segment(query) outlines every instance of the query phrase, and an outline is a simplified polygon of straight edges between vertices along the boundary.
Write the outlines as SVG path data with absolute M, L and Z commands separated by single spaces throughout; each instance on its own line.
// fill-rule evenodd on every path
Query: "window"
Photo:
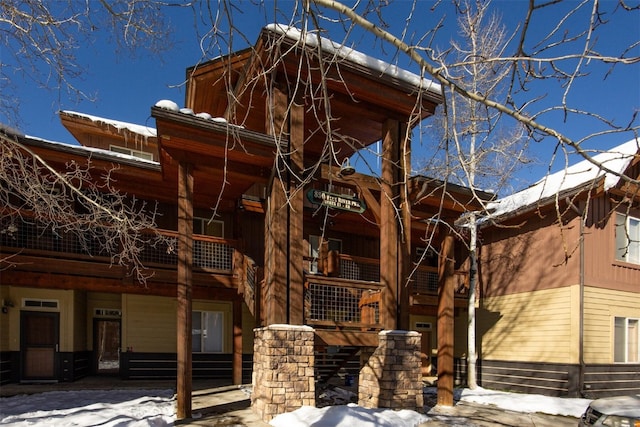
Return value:
M 614 324 L 614 363 L 636 363 L 640 362 L 639 354 L 640 352 L 640 319 L 635 318 L 615 317 Z
M 136 150 L 131 149 L 124 147 L 113 145 L 111 145 L 109 150 L 117 153 L 129 155 L 135 157 L 146 160 L 153 161 L 153 157 L 152 153 Z
M 319 236 L 309 235 L 309 244 L 310 250 L 309 255 L 312 259 L 309 270 L 312 273 L 318 273 L 318 259 L 320 255 L 320 247 L 321 237 Z M 328 246 L 327 251 L 335 250 L 342 253 L 342 241 L 337 239 L 328 239 Z
M 224 313 L 217 311 L 192 311 L 192 353 L 221 353 L 224 349 Z
M 640 219 L 635 218 L 630 216 L 618 213 L 616 216 L 615 230 L 616 260 L 637 264 L 640 264 Z
M 224 222 L 217 220 L 212 220 L 205 218 L 198 217 L 194 217 L 193 222 L 193 233 L 196 234 L 205 235 L 215 237 L 224 237 Z

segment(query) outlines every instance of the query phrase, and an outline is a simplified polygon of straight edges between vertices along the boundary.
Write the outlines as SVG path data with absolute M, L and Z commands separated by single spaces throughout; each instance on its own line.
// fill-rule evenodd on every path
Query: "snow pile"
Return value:
M 0 399 L 0 425 L 48 427 L 58 425 L 75 426 L 83 426 L 98 425 L 102 426 L 143 427 L 150 426 L 157 427 L 172 426 L 175 420 L 175 416 L 173 390 L 80 390 L 76 391 L 57 391 L 41 393 L 27 396 L 21 395 Z
M 175 112 L 179 112 L 183 114 L 192 116 L 222 124 L 228 124 L 235 127 L 240 129 L 244 129 L 244 126 L 231 124 L 223 117 L 214 117 L 210 114 L 206 112 L 195 113 L 192 109 L 188 108 L 180 108 L 176 102 L 169 100 L 161 100 L 155 103 L 155 107 Z
M 295 411 L 279 415 L 270 421 L 270 425 L 277 427 L 302 427 L 313 426 L 352 427 L 356 426 L 361 427 L 414 427 L 430 419 L 426 416 L 410 410 L 395 411 L 387 409 L 366 409 L 354 404 L 343 406 L 330 406 L 323 408 L 303 407 Z
M 527 413 L 543 413 L 551 415 L 558 415 L 576 417 L 580 417 L 588 406 L 591 400 L 578 398 L 558 398 L 536 394 L 527 394 L 511 393 L 485 389 L 481 388 L 473 389 L 463 389 L 460 400 L 466 402 L 471 402 L 486 405 L 493 405 L 499 408 L 512 411 Z

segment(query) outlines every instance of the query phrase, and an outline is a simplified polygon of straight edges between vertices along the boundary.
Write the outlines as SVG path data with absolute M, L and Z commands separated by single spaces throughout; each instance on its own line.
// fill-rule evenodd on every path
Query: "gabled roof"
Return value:
M 610 191 L 616 188 L 620 188 L 626 184 L 618 175 L 624 174 L 631 167 L 640 163 L 640 140 L 633 139 L 608 151 L 592 156 L 593 161 L 584 160 L 561 171 L 548 175 L 528 188 L 488 204 L 487 208 L 491 212 L 489 217 L 495 220 L 514 216 L 555 202 L 584 191 Z M 638 179 L 637 175 L 630 178 Z
M 304 103 L 305 139 L 305 158 L 309 155 L 319 157 L 326 155 L 326 143 L 329 139 L 342 158 L 351 156 L 357 150 L 379 141 L 382 136 L 382 124 L 389 118 L 405 121 L 412 117 L 423 119 L 433 114 L 437 105 L 443 101 L 440 86 L 428 79 L 335 43 L 325 38 L 319 38 L 316 32 L 303 33 L 298 29 L 273 23 L 263 28 L 257 41 L 253 47 L 194 66 L 187 71 L 187 97 L 185 106 L 197 113 L 205 112 L 215 117 L 225 117 L 229 122 L 257 132 L 268 133 L 267 125 L 269 112 L 265 106 L 267 75 L 272 76 L 276 82 L 287 82 Z M 327 135 L 327 128 L 318 124 L 327 122 L 330 113 L 331 135 Z M 319 95 L 320 88 L 327 91 L 326 97 Z M 325 99 L 329 101 L 329 107 L 323 103 Z

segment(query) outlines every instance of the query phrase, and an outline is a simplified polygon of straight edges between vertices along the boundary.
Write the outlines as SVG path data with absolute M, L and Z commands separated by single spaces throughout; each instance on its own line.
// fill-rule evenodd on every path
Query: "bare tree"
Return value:
M 28 233 L 20 228 L 31 225 L 38 231 L 33 237 L 36 241 L 46 235 L 63 236 L 67 242 L 75 242 L 75 250 L 88 254 L 110 257 L 112 265 L 125 266 L 138 283 L 144 284 L 151 274 L 144 266 L 140 256 L 143 249 L 152 245 L 161 245 L 165 248 L 172 248 L 171 242 L 155 232 L 156 205 L 131 197 L 117 190 L 113 175 L 117 168 L 101 169 L 94 167 L 90 156 L 85 162 L 69 161 L 64 171 L 54 168 L 20 140 L 21 136 L 0 130 L 0 200 L 3 207 L 0 219 L 0 233 L 8 246 L 13 246 L 12 240 L 23 241 Z M 12 255 L 0 259 L 0 271 L 15 266 Z
M 3 95 L 0 99 L 0 120 L 13 125 L 21 124 L 18 110 L 20 98 L 16 93 L 15 81 L 21 79 L 45 90 L 57 90 L 72 99 L 93 99 L 93 94 L 82 92 L 77 82 L 86 76 L 89 64 L 82 64 L 75 53 L 92 45 L 100 35 L 109 36 L 115 49 L 120 52 L 134 54 L 144 51 L 155 53 L 171 48 L 171 32 L 163 8 L 172 3 L 155 0 L 109 0 L 89 1 L 63 0 L 53 1 L 31 0 L 3 0 L 0 4 L 0 38 L 3 48 L 3 60 L 0 64 L 0 89 Z
M 501 120 L 502 114 L 465 97 L 450 88 L 445 93 L 446 102 L 434 127 L 441 129 L 444 134 L 439 149 L 435 150 L 445 156 L 445 161 L 425 165 L 425 171 L 448 177 L 449 181 L 460 183 L 473 191 L 490 188 L 494 190 L 503 186 L 513 177 L 513 171 L 527 161 L 525 154 L 527 148 L 524 128 L 515 123 L 513 128 L 505 130 Z M 498 15 L 488 13 L 490 2 L 478 1 L 473 3 L 466 1 L 459 5 L 458 31 L 460 39 L 451 41 L 451 48 L 437 55 L 443 67 L 454 64 L 450 69 L 450 75 L 461 86 L 474 93 L 481 93 L 488 97 L 496 98 L 507 87 L 510 68 L 504 62 L 483 62 L 484 58 L 498 57 L 504 54 L 508 34 Z M 477 247 L 478 235 L 478 220 L 484 215 L 484 211 L 470 211 L 457 221 L 468 236 L 469 262 L 468 326 L 467 347 L 467 383 L 470 388 L 477 388 L 476 369 L 476 326 L 475 305 L 477 293 L 478 265 Z

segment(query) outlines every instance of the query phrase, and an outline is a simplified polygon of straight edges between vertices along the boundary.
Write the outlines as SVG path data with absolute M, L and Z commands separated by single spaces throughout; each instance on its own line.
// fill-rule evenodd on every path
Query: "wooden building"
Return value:
M 640 392 L 640 194 L 638 186 L 614 175 L 618 173 L 637 181 L 640 177 L 640 148 L 636 139 L 593 157 L 606 171 L 585 160 L 560 172 L 548 176 L 530 188 L 490 204 L 497 227 L 488 222 L 481 232 L 481 294 L 478 311 L 479 363 L 479 382 L 483 387 L 562 396 L 585 396 L 591 398 Z
M 276 324 L 309 325 L 315 329 L 317 360 L 333 358 L 334 369 L 363 347 L 375 347 L 381 329 L 420 329 L 425 373 L 430 372 L 430 358 L 437 345 L 438 284 L 446 283 L 451 292 L 445 316 L 451 326 L 466 305 L 466 252 L 448 231 L 463 212 L 478 209 L 469 190 L 438 179 L 410 175 L 410 129 L 433 113 L 441 98 L 440 87 L 425 79 L 312 37 L 303 41 L 293 29 L 272 26 L 264 28 L 255 46 L 189 69 L 185 109 L 165 100 L 151 108 L 155 129 L 69 112 L 60 112 L 61 121 L 81 145 L 64 145 L 18 135 L 8 135 L 61 171 L 69 160 L 111 172 L 118 190 L 159 206 L 158 228 L 173 244 L 162 247 L 146 246 L 139 256 L 152 274 L 144 285 L 135 282 L 123 268 L 111 266 L 109 254 L 89 253 L 67 236 L 26 219 L 3 216 L 0 258 L 11 257 L 11 267 L 2 269 L 0 331 L 1 381 L 73 381 L 86 375 L 114 373 L 124 378 L 187 378 L 217 378 L 237 383 L 250 381 L 254 327 Z M 382 148 L 380 177 L 352 172 L 348 160 L 380 140 Z M 316 366 L 317 378 L 335 373 Z M 452 347 L 453 334 L 439 334 Z

